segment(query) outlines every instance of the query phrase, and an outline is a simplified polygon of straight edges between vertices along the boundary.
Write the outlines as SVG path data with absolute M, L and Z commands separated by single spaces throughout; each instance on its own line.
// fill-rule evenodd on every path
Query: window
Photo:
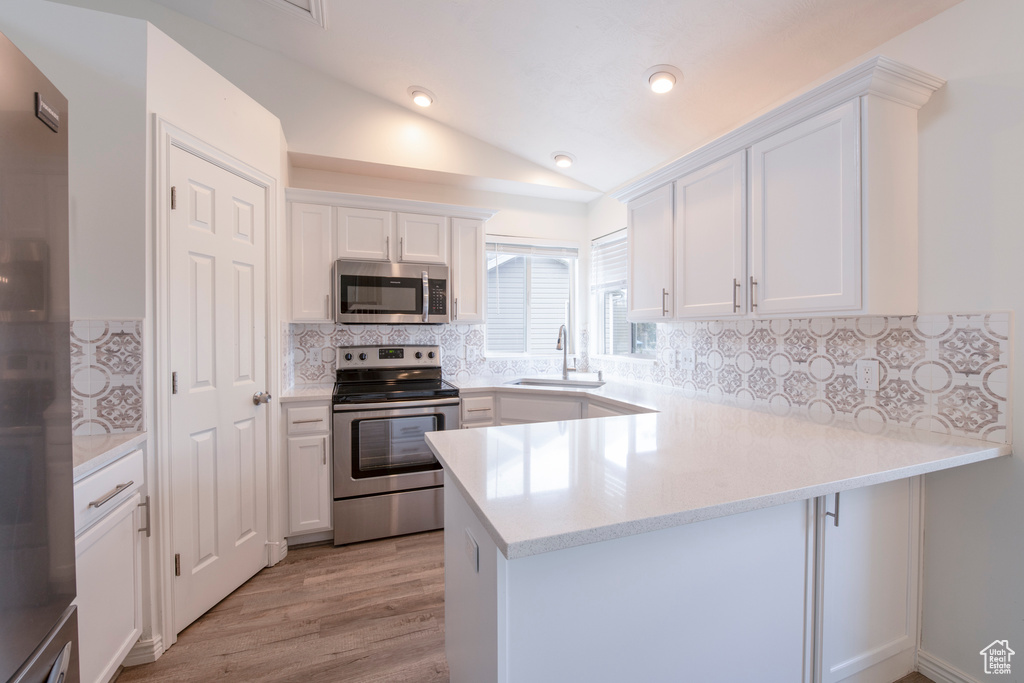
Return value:
M 558 354 L 556 346 L 560 325 L 566 324 L 570 341 L 569 352 L 573 353 L 574 325 L 574 298 L 578 250 L 574 247 L 552 247 L 494 240 L 486 243 L 488 297 L 487 302 L 486 347 L 488 352 L 511 354 Z
M 592 241 L 591 270 L 592 316 L 594 320 L 593 327 L 596 333 L 597 353 L 603 355 L 617 355 L 653 358 L 655 354 L 657 329 L 655 323 L 631 323 L 626 319 L 627 307 L 627 249 L 626 228 Z

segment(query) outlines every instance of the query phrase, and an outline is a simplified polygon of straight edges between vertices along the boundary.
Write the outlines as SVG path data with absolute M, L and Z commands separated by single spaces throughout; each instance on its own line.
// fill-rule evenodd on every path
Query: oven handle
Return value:
M 346 412 L 361 412 L 373 410 L 393 410 L 408 409 L 422 407 L 455 406 L 461 405 L 459 399 L 444 398 L 446 399 L 439 399 L 404 401 L 397 401 L 373 403 L 342 404 L 333 406 L 333 412 L 337 413 Z

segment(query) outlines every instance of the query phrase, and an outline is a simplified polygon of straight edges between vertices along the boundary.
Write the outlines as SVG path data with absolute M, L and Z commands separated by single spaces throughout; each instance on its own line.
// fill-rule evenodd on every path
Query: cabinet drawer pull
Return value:
M 481 408 L 477 409 L 467 409 L 467 412 L 489 412 L 493 409 L 489 408 Z
M 145 507 L 145 526 L 137 530 L 139 532 L 145 532 L 147 538 L 151 537 L 151 515 L 150 496 L 147 495 L 144 502 L 138 504 L 138 507 Z
M 667 306 L 666 302 L 668 295 L 667 289 L 663 288 L 662 293 L 662 306 L 663 310 L 662 312 L 663 316 L 667 316 L 668 312 Z
M 737 312 L 740 310 L 740 306 L 738 297 L 740 286 L 741 286 L 738 280 L 734 278 L 733 281 L 733 312 Z
M 129 482 L 117 485 L 116 487 L 100 498 L 89 503 L 88 508 L 98 508 L 111 500 L 121 492 L 134 484 L 134 480 L 130 480 Z
M 750 276 L 750 306 L 753 311 L 757 309 L 756 295 L 756 291 L 755 289 L 758 283 L 753 276 Z
M 292 420 L 291 424 L 305 424 L 309 423 L 324 422 L 323 418 L 317 418 L 315 419 Z

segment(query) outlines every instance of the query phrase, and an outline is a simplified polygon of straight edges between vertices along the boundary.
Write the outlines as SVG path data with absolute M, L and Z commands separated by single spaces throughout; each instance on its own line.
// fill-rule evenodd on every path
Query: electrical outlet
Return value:
M 879 385 L 879 361 L 872 359 L 864 359 L 856 362 L 855 367 L 857 385 L 859 389 L 870 391 L 878 391 Z
M 678 351 L 679 365 L 681 369 L 694 370 L 696 359 L 694 349 L 682 349 Z

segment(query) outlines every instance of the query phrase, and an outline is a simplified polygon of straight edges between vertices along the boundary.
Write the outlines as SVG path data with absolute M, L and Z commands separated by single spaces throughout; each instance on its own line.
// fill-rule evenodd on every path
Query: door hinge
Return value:
M 172 372 L 172 394 L 178 394 L 178 383 L 177 372 Z
M 170 193 L 171 210 L 175 210 L 177 202 L 176 199 L 176 187 L 172 185 Z
M 180 554 L 176 553 L 174 557 L 174 570 L 176 578 L 181 576 L 181 567 Z

